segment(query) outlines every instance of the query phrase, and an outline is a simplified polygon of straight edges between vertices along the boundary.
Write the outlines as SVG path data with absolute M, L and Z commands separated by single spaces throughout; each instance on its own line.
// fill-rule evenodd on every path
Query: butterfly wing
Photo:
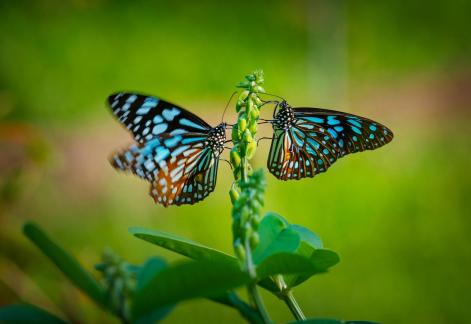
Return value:
M 285 130 L 278 127 L 274 124 L 274 135 L 271 146 L 268 161 L 268 168 L 271 173 L 281 180 L 300 179 L 306 177 L 312 177 L 327 170 L 337 159 L 351 153 L 367 150 L 372 150 L 384 145 L 392 140 L 393 136 L 392 132 L 384 126 L 371 120 L 358 116 L 330 110 L 313 108 L 299 108 L 294 110 L 294 122 L 292 126 Z
M 202 200 L 208 196 L 214 190 L 217 178 L 217 171 L 219 159 L 214 157 L 210 150 L 202 150 L 196 153 L 181 165 L 169 164 L 169 168 L 170 172 L 161 169 L 156 178 L 152 183 L 150 194 L 154 199 L 156 203 L 160 203 L 166 206 L 173 204 L 177 205 L 188 204 L 193 204 Z M 184 161 L 182 158 L 177 161 Z
M 219 158 L 219 153 L 214 152 L 208 144 L 206 134 L 196 133 L 184 133 L 186 134 L 174 135 L 164 134 L 144 144 L 131 145 L 127 150 L 115 154 L 111 159 L 112 164 L 115 168 L 125 171 L 130 171 L 136 175 L 151 182 L 151 188 L 150 193 L 156 202 L 165 206 L 187 204 L 193 204 L 204 199 L 214 190 L 217 176 L 217 170 Z
M 306 127 L 306 125 L 314 124 L 326 129 L 333 140 L 337 141 L 340 149 L 340 157 L 352 153 L 368 150 L 373 150 L 382 146 L 388 143 L 393 139 L 393 132 L 385 126 L 375 121 L 359 116 L 332 110 L 316 108 L 296 108 L 294 109 L 297 126 Z
M 268 168 L 270 172 L 278 178 L 282 180 L 300 179 L 306 177 L 312 177 L 318 173 L 326 171 L 329 166 L 337 160 L 338 152 L 336 148 L 337 144 L 333 142 L 329 136 L 319 127 L 312 128 L 308 133 L 306 129 L 293 126 L 289 130 L 275 129 L 275 131 L 270 150 L 268 160 Z
M 113 113 L 125 127 L 131 131 L 134 137 L 140 144 L 149 141 L 163 133 L 169 133 L 172 135 L 195 132 L 204 132 L 212 128 L 205 121 L 188 111 L 176 105 L 155 97 L 129 92 L 119 92 L 108 97 L 108 103 L 111 108 Z

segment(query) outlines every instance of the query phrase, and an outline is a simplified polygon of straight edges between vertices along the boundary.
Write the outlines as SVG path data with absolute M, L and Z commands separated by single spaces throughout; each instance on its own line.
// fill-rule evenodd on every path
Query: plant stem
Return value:
M 262 103 L 257 94 L 265 90 L 260 86 L 263 82 L 263 72 L 258 71 L 246 76 L 246 81 L 239 83 L 238 88 L 246 89 L 239 94 L 236 110 L 239 114 L 237 123 L 232 128 L 232 141 L 234 146 L 231 152 L 231 162 L 234 167 L 235 186 L 231 189 L 230 193 L 233 204 L 233 217 L 234 249 L 240 261 L 241 266 L 248 274 L 251 280 L 247 287 L 249 295 L 256 309 L 264 323 L 271 323 L 269 316 L 257 287 L 257 277 L 256 268 L 252 256 L 252 251 L 259 242 L 259 236 L 257 230 L 261 218 L 260 209 L 263 204 L 263 196 L 265 184 L 263 174 L 257 176 L 255 173 L 250 172 L 250 160 L 255 152 L 257 145 L 255 138 L 257 131 L 257 123 Z
M 248 160 L 244 157 L 242 157 L 241 160 L 242 161 L 241 163 L 243 167 L 242 166 L 241 173 L 241 177 L 243 182 L 247 182 L 248 172 Z
M 294 316 L 297 320 L 302 320 L 306 319 L 304 314 L 301 309 L 294 296 L 290 290 L 288 290 L 286 294 L 283 294 L 282 298 L 288 306 Z
M 255 282 L 256 278 L 256 269 L 253 263 L 250 243 L 249 236 L 244 241 L 244 245 L 246 257 L 246 268 L 249 275 L 253 281 L 248 286 L 248 291 L 256 307 L 260 314 L 263 319 L 264 323 L 271 323 L 269 316 Z M 246 158 L 242 158 L 242 167 L 241 171 L 242 177 L 242 181 L 245 182 L 247 181 L 248 167 L 248 162 Z
M 263 319 L 264 323 L 272 323 L 270 319 L 267 311 L 265 307 L 262 299 L 257 287 L 256 283 L 253 283 L 248 286 L 248 290 L 254 301 L 259 312 Z
M 254 303 L 260 314 L 263 319 L 264 323 L 271 323 L 269 316 L 255 282 L 255 281 L 248 285 L 248 291 Z M 246 258 L 246 267 L 249 274 L 253 281 L 256 279 L 256 270 L 252 260 L 251 252 L 250 243 L 247 238 L 245 242 Z
M 305 316 L 301 308 L 297 302 L 292 292 L 287 286 L 282 275 L 278 275 L 275 280 L 280 290 L 279 296 L 287 305 L 294 316 L 297 320 L 304 320 Z

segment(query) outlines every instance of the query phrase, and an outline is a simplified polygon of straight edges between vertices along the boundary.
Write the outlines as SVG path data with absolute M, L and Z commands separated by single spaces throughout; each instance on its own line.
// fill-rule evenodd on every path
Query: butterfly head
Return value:
M 287 130 L 291 127 L 293 123 L 295 118 L 293 109 L 291 107 L 286 101 L 281 101 L 277 106 L 278 110 L 277 113 L 275 108 L 274 122 L 273 123 L 275 127 L 285 130 Z
M 224 149 L 224 145 L 226 141 L 226 130 L 227 124 L 224 122 L 211 129 L 208 134 L 208 141 L 209 145 L 213 151 L 214 152 L 218 154 L 218 155 L 221 154 Z

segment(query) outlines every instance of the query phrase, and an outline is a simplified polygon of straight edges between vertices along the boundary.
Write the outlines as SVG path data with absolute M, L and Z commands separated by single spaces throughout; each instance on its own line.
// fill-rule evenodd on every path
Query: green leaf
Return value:
M 258 231 L 260 239 L 260 243 L 254 251 L 253 254 L 254 261 L 257 265 L 265 258 L 273 254 L 284 252 L 291 252 L 303 255 L 309 257 L 315 249 L 322 249 L 322 243 L 319 237 L 315 234 L 302 226 L 296 225 L 291 225 L 282 217 L 276 213 L 270 212 L 265 215 L 260 223 Z
M 257 267 L 257 276 L 261 279 L 257 284 L 272 292 L 276 293 L 280 292 L 278 285 L 270 278 L 273 276 L 279 274 L 283 275 L 284 280 L 288 287 L 292 287 L 295 285 L 289 285 L 297 279 L 304 280 L 316 274 L 327 271 L 327 268 L 338 262 L 338 256 L 334 252 L 327 250 L 316 250 L 311 258 L 306 258 L 305 256 L 288 252 L 282 252 L 271 255 L 264 259 Z
M 290 322 L 287 324 L 378 324 L 380 323 L 368 321 L 346 321 L 330 319 L 305 319 L 307 320 L 302 320 Z
M 294 224 L 293 224 L 289 226 L 289 228 L 295 231 L 299 235 L 302 242 L 304 242 L 310 246 L 315 248 L 317 249 L 321 249 L 323 248 L 323 244 L 320 238 L 314 233 L 308 229 L 302 226 Z
M 99 305 L 106 307 L 106 297 L 105 292 L 93 276 L 83 268 L 75 258 L 68 253 L 61 247 L 53 241 L 36 225 L 32 223 L 26 223 L 23 228 L 24 234 L 50 259 L 62 272 L 68 279 Z
M 239 298 L 235 292 L 231 291 L 223 295 L 216 297 L 209 298 L 213 301 L 237 309 L 242 316 L 250 323 L 260 323 L 260 324 L 264 323 L 262 318 L 261 318 L 259 313 L 252 307 Z
M 293 287 L 306 280 L 314 274 L 324 272 L 339 261 L 337 254 L 328 250 L 321 250 L 322 243 L 316 235 L 304 227 L 297 225 L 291 225 L 283 218 L 275 213 L 267 213 L 259 227 L 260 243 L 254 252 L 255 263 L 259 265 L 269 256 L 281 253 L 281 256 L 270 259 L 265 263 L 275 267 L 270 270 L 277 269 L 285 274 L 283 262 L 291 262 L 283 255 L 291 253 L 305 258 L 293 258 L 299 262 L 289 265 L 290 273 L 296 273 L 295 267 L 299 265 L 302 272 L 295 275 L 286 275 L 285 281 L 289 287 Z M 190 240 L 176 236 L 176 235 L 155 230 L 134 227 L 129 229 L 130 233 L 141 239 L 198 261 L 211 261 L 226 264 L 238 269 L 240 264 L 236 258 L 225 253 Z M 259 285 L 273 292 L 279 292 L 277 285 L 269 278 L 263 277 L 267 271 L 263 270 L 258 272 L 261 279 Z M 306 262 L 306 259 L 311 259 L 311 262 Z
M 282 217 L 276 213 L 270 212 L 263 218 L 258 230 L 260 242 L 253 254 L 254 262 L 257 266 L 257 272 L 259 276 L 264 277 L 264 268 L 268 263 L 271 267 L 275 262 L 280 269 L 285 262 L 289 262 L 289 254 L 305 257 L 303 258 L 293 258 L 293 262 L 299 265 L 300 269 L 305 269 L 304 273 L 300 272 L 292 275 L 286 275 L 288 272 L 283 272 L 285 281 L 288 287 L 293 287 L 303 282 L 313 275 L 325 272 L 332 266 L 339 262 L 339 257 L 335 252 L 322 249 L 322 242 L 318 236 L 306 228 L 298 225 L 291 225 Z M 272 291 L 278 291 L 277 286 L 272 282 L 264 280 L 259 284 Z M 290 267 L 294 270 L 294 264 Z M 306 263 L 307 258 L 310 262 Z
M 176 236 L 176 235 L 155 230 L 146 229 L 137 227 L 132 227 L 128 231 L 135 236 L 146 241 L 190 258 L 194 260 L 203 261 L 211 261 L 233 265 L 238 267 L 238 260 L 232 256 L 225 253 L 190 240 Z
M 134 295 L 132 309 L 132 318 L 139 323 L 150 323 L 155 311 L 183 300 L 200 297 L 211 298 L 221 301 L 220 297 L 228 291 L 250 282 L 250 277 L 237 266 L 230 264 L 207 261 L 193 261 L 176 264 L 157 271 L 153 277 L 146 276 L 145 284 L 140 286 Z M 260 266 L 260 272 L 263 277 L 267 277 L 281 273 L 309 273 L 315 270 L 313 263 L 305 257 L 288 253 L 282 253 L 268 257 Z
M 292 275 L 288 275 L 284 276 L 285 283 L 289 287 L 294 287 L 300 284 L 308 279 L 313 275 L 327 272 L 329 268 L 337 264 L 340 260 L 338 254 L 330 250 L 324 249 L 317 249 L 319 250 L 314 250 L 309 258 L 313 266 L 312 272 L 304 274 Z
M 145 323 L 149 322 L 149 317 L 154 310 L 170 305 L 179 301 L 199 297 L 215 297 L 220 296 L 227 291 L 248 283 L 249 279 L 248 275 L 233 265 L 208 261 L 192 261 L 174 265 L 166 268 L 157 273 L 149 282 L 146 286 L 136 292 L 133 301 L 132 311 L 133 317 L 138 323 Z
M 209 260 L 186 262 L 163 268 L 158 264 L 152 266 L 154 272 L 147 270 L 147 274 L 142 274 L 144 283 L 140 284 L 133 298 L 132 312 L 134 320 L 141 324 L 151 322 L 155 311 L 183 300 L 200 297 L 213 298 L 219 298 L 228 291 L 250 282 L 249 276 L 241 270 L 237 262 L 217 262 Z M 320 265 L 303 256 L 290 253 L 278 253 L 268 257 L 259 265 L 258 272 L 260 278 L 267 278 L 276 274 L 289 274 L 293 273 L 310 274 L 317 271 Z
M 308 274 L 312 273 L 316 271 L 316 267 L 311 261 L 311 260 L 303 256 L 290 253 L 278 253 L 269 256 L 262 261 L 257 267 L 257 276 L 261 278 L 266 278 L 272 275 L 279 274 Z
M 137 272 L 137 281 L 135 290 L 138 291 L 142 289 L 161 271 L 167 267 L 167 264 L 164 259 L 156 257 L 151 257 L 142 265 Z
M 12 305 L 0 308 L 0 323 L 9 324 L 21 324 L 25 323 L 40 324 L 65 324 L 66 322 L 44 310 L 32 305 L 24 304 L 19 304 L 17 305 Z
M 167 264 L 164 259 L 156 257 L 150 257 L 145 263 L 139 270 L 137 273 L 137 280 L 135 293 L 141 291 L 147 287 L 147 286 L 157 274 L 167 267 Z M 176 304 L 171 304 L 160 308 L 155 309 L 148 315 L 143 319 L 142 319 L 140 323 L 155 323 L 166 317 L 172 310 Z

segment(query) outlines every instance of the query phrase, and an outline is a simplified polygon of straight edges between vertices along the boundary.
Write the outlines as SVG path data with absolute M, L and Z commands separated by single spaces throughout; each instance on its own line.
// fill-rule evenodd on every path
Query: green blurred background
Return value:
M 170 1 L 50 0 L 46 1 L 1 1 L 0 6 L 0 305 L 21 301 L 34 303 L 76 322 L 115 322 L 113 318 L 98 309 L 66 281 L 60 273 L 20 233 L 25 220 L 35 220 L 91 269 L 98 262 L 103 248 L 109 246 L 131 262 L 140 263 L 149 255 L 160 255 L 172 261 L 178 257 L 132 237 L 126 232 L 129 226 L 143 226 L 175 233 L 231 253 L 230 203 L 227 193 L 231 183 L 231 171 L 225 163 L 220 165 L 217 189 L 203 202 L 193 206 L 167 208 L 154 205 L 148 194 L 148 185 L 136 178 L 116 173 L 106 161 L 109 154 L 132 140 L 103 104 L 110 93 L 123 89 L 155 94 L 184 106 L 216 125 L 235 84 L 257 67 L 265 70 L 266 90 L 286 97 L 292 105 L 331 107 L 370 117 L 386 124 L 396 133 L 393 142 L 380 150 L 350 156 L 336 163 L 328 173 L 298 182 L 280 182 L 268 174 L 266 208 L 283 214 L 290 222 L 305 225 L 322 237 L 326 246 L 338 252 L 343 260 L 328 274 L 313 278 L 294 292 L 308 316 L 373 320 L 385 323 L 469 323 L 471 255 L 470 183 L 471 32 L 469 20 L 471 1 L 456 1 Z M 202 299 L 181 303 L 164 323 L 210 323 L 214 322 L 243 323 L 235 311 Z M 274 320 L 284 323 L 291 318 L 287 309 L 273 296 L 263 293 Z M 262 141 L 255 163 L 264 168 L 269 143 Z M 264 125 L 260 135 L 270 135 L 270 126 Z M 228 122 L 235 120 L 235 111 L 225 115 Z

